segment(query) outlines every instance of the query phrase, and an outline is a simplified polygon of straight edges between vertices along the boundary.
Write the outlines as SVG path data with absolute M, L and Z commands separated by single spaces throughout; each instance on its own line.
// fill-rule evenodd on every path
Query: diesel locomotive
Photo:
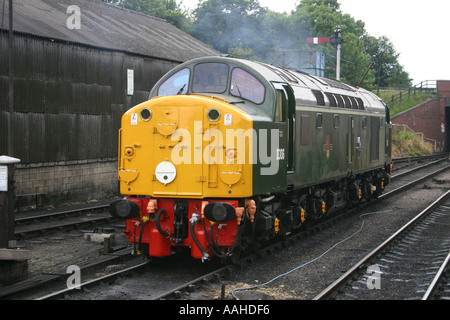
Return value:
M 164 257 L 184 248 L 195 258 L 204 260 L 216 256 L 222 258 L 237 258 L 242 251 L 255 250 L 266 241 L 287 236 L 309 222 L 313 222 L 346 208 L 378 197 L 389 182 L 391 171 L 391 128 L 388 108 L 381 99 L 369 91 L 334 80 L 279 68 L 263 63 L 219 56 L 195 59 L 181 64 L 162 77 L 151 90 L 149 100 L 130 109 L 123 115 L 118 140 L 118 177 L 122 198 L 110 203 L 110 213 L 114 216 L 126 220 L 125 234 L 136 250 L 150 257 Z

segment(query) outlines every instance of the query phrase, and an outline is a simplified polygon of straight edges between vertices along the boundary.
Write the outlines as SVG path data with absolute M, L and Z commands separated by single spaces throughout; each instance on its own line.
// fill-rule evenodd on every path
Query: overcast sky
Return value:
M 369 34 L 376 37 L 387 36 L 392 42 L 396 51 L 400 54 L 400 62 L 413 80 L 413 85 L 426 80 L 450 80 L 450 63 L 449 59 L 450 53 L 449 21 L 450 13 L 450 0 L 338 0 L 341 5 L 341 10 L 356 19 L 364 21 Z M 260 4 L 278 12 L 291 12 L 300 0 L 259 0 Z M 193 9 L 197 6 L 198 0 L 183 0 L 182 5 Z

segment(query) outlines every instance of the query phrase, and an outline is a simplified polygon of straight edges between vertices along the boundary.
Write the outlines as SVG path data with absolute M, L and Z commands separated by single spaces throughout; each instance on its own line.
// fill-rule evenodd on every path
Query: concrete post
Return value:
M 21 161 L 18 159 L 6 156 L 0 156 L 0 248 L 6 248 L 10 247 L 9 242 L 14 240 L 14 203 L 15 199 L 14 180 L 14 165 Z
M 15 203 L 14 180 L 14 165 L 21 161 L 18 159 L 6 156 L 0 156 L 0 287 L 7 285 L 26 278 L 28 274 L 28 260 L 31 259 L 31 252 L 27 250 L 21 250 L 13 249 L 16 245 L 14 238 L 15 221 L 14 220 Z

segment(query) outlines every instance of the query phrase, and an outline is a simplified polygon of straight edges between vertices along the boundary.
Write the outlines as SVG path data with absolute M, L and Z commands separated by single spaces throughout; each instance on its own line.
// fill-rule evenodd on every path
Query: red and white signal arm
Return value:
M 314 37 L 310 38 L 307 38 L 307 43 L 310 44 L 326 44 L 330 43 L 331 39 L 330 37 Z

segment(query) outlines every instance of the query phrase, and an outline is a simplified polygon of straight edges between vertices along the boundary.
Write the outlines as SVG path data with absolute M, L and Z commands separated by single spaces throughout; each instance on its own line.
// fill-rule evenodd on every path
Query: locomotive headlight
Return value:
M 210 108 L 207 113 L 207 117 L 210 121 L 215 122 L 217 122 L 220 118 L 220 112 L 219 110 L 215 108 Z
M 140 112 L 140 116 L 143 121 L 149 121 L 151 119 L 152 115 L 152 114 L 151 110 L 147 108 L 143 108 Z
M 227 222 L 233 220 L 236 216 L 234 207 L 229 204 L 221 202 L 212 202 L 205 206 L 204 210 L 204 214 L 207 219 L 211 221 L 218 222 L 218 223 Z

